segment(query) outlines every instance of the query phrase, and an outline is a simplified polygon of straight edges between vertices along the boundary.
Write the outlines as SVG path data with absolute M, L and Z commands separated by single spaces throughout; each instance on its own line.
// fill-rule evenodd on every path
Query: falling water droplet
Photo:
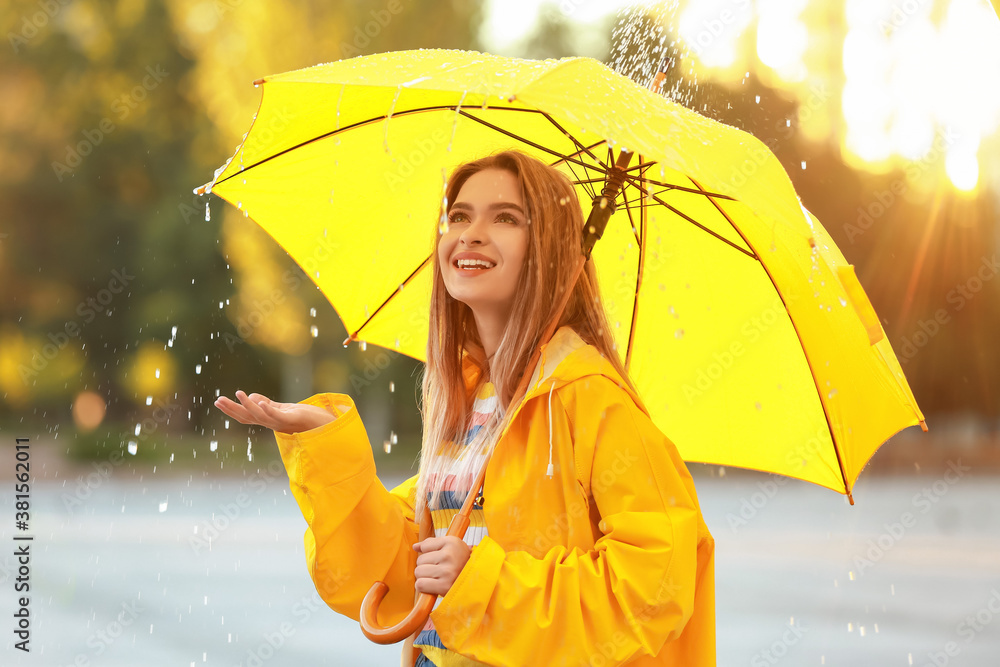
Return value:
M 684 334 L 684 330 L 682 329 L 677 329 L 675 332 L 675 338 L 680 339 L 682 338 Z
M 202 365 L 201 364 L 197 364 L 195 368 L 195 370 L 196 374 L 200 374 L 202 369 Z
M 210 443 L 210 451 L 217 451 L 218 445 L 218 441 L 216 440 L 211 440 Z
M 162 513 L 166 511 L 168 506 L 168 501 L 164 501 L 159 503 L 159 512 Z
M 366 341 L 361 341 L 360 344 L 360 348 L 362 351 L 366 351 L 367 347 Z
M 160 377 L 160 370 L 161 369 L 157 368 L 155 370 L 155 376 L 158 380 Z
M 146 405 L 148 406 L 152 404 L 152 396 L 147 396 L 146 399 Z
M 393 393 L 394 391 L 394 382 L 392 381 L 390 381 L 390 392 Z
M 137 442 L 131 439 L 128 443 L 128 452 L 132 455 L 137 455 Z
M 828 394 L 828 398 L 832 398 L 837 395 L 837 389 L 832 389 Z
M 205 212 L 205 221 L 210 221 L 210 205 L 208 201 L 206 201 Z
M 313 338 L 317 338 L 318 336 L 318 328 L 315 324 L 310 327 L 310 332 Z
M 248 439 L 248 443 L 247 452 L 248 461 L 252 461 L 253 460 L 252 449 L 252 442 L 249 437 Z
M 316 309 L 314 308 L 310 308 L 310 316 L 312 317 L 316 317 Z

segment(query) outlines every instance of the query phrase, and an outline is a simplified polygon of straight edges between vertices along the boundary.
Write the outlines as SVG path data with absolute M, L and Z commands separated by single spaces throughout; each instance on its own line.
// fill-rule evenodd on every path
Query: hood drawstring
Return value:
M 548 415 L 549 437 L 549 460 L 546 474 L 550 479 L 553 475 L 554 470 L 552 462 L 552 410 L 551 406 L 552 394 L 555 384 L 554 380 L 550 389 L 548 400 Z

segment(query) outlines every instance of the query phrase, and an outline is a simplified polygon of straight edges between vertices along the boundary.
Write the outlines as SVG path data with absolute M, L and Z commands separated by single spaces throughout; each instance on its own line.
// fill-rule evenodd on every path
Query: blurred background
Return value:
M 692 464 L 708 525 L 717 539 L 719 664 L 993 665 L 1000 648 L 999 486 L 1000 476 L 1000 143 L 1000 18 L 986 0 L 681 0 L 670 3 L 386 0 L 274 3 L 257 0 L 8 0 L 0 12 L 5 44 L 0 47 L 0 424 L 6 461 L 0 465 L 4 506 L 13 506 L 14 438 L 31 440 L 35 542 L 32 654 L 21 654 L 8 631 L 2 664 L 396 664 L 399 647 L 378 647 L 317 600 L 303 563 L 300 519 L 270 432 L 227 421 L 212 401 L 241 389 L 293 402 L 324 391 L 350 393 L 357 402 L 387 488 L 411 474 L 420 442 L 418 362 L 380 348 L 341 345 L 348 333 L 303 272 L 262 230 L 220 200 L 191 193 L 234 153 L 258 108 L 258 77 L 358 55 L 412 48 L 472 49 L 528 58 L 594 57 L 645 84 L 663 54 L 673 58 L 665 93 L 680 104 L 756 135 L 780 158 L 804 204 L 818 217 L 856 271 L 901 362 L 930 431 L 908 428 L 883 445 L 857 483 L 854 508 L 829 490 L 752 473 Z M 0 585 L 13 588 L 13 559 L 4 557 Z M 14 532 L 12 515 L 0 527 L 5 542 Z M 918 523 L 895 530 L 908 511 Z M 5 591 L 4 618 L 14 609 Z

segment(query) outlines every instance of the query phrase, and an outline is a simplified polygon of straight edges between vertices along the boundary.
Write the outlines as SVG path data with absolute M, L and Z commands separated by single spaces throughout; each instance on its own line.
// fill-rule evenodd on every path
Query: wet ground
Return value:
M 302 536 L 305 525 L 281 475 L 266 471 L 245 481 L 192 478 L 122 480 L 112 473 L 84 493 L 77 481 L 37 481 L 32 488 L 30 602 L 31 624 L 30 655 L 14 649 L 15 578 L 13 510 L 2 516 L 0 574 L 5 624 L 0 664 L 57 666 L 334 665 L 398 665 L 399 646 L 378 646 L 365 639 L 356 623 L 329 610 L 319 600 L 304 567 Z M 970 666 L 996 667 L 1000 653 L 1000 479 L 963 470 L 936 477 L 862 477 L 852 508 L 841 495 L 811 485 L 765 476 L 733 475 L 697 479 L 704 516 L 717 541 L 717 625 L 719 665 Z M 4 480 L 0 506 L 13 507 L 12 482 Z M 399 476 L 383 480 L 389 488 L 403 478 Z

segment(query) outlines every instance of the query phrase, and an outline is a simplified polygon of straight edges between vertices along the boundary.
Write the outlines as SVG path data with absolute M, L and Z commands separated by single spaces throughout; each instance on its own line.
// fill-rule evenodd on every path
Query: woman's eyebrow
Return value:
M 515 210 L 525 216 L 525 214 L 522 208 L 518 205 L 512 202 L 497 202 L 490 204 L 487 208 L 487 210 L 507 209 L 506 208 Z M 471 211 L 475 209 L 473 206 L 465 202 L 455 202 L 452 207 L 452 210 L 459 209 L 467 210 Z

